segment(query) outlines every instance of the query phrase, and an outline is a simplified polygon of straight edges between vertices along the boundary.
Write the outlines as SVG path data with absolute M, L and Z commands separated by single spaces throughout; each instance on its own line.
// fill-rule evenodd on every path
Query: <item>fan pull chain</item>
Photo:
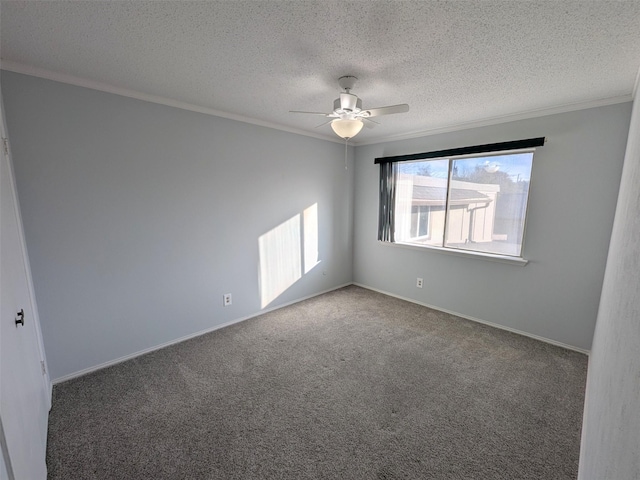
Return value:
M 348 150 L 347 149 L 348 142 L 348 138 L 345 138 L 345 170 L 348 170 L 347 157 Z

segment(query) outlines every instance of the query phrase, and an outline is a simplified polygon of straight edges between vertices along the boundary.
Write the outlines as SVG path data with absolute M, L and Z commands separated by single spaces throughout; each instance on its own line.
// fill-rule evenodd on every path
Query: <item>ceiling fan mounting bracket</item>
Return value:
M 357 77 L 350 75 L 346 75 L 341 77 L 338 79 L 339 86 L 343 89 L 348 93 L 354 87 L 357 80 L 358 80 Z

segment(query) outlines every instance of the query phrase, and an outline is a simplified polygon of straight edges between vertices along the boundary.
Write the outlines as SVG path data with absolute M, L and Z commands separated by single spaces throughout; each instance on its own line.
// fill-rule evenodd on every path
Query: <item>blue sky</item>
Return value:
M 459 159 L 453 161 L 461 168 L 465 168 L 472 172 L 478 166 L 486 167 L 490 169 L 495 168 L 499 171 L 508 173 L 513 181 L 529 181 L 531 176 L 532 152 L 507 155 L 496 155 Z M 446 178 L 448 174 L 448 159 L 439 159 L 437 160 L 423 160 L 412 162 L 408 162 L 400 164 L 400 171 L 404 173 L 416 173 L 426 162 L 430 166 L 431 176 L 442 178 Z

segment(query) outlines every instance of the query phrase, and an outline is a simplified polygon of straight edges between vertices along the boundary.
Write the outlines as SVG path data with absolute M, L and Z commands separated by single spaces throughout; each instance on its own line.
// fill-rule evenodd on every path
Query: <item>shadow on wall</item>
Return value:
M 266 307 L 301 278 L 319 264 L 318 239 L 318 206 L 317 202 L 304 210 L 302 214 L 297 214 L 258 238 L 259 255 L 259 286 L 261 302 L 261 309 Z

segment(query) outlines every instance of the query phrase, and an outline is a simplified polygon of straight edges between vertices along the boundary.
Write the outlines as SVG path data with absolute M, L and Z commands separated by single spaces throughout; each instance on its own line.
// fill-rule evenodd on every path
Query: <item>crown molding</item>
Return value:
M 439 134 L 447 133 L 482 127 L 495 125 L 545 116 L 623 103 L 630 102 L 633 100 L 633 94 L 606 98 L 584 102 L 579 102 L 544 108 L 525 111 L 513 114 L 499 116 L 468 122 L 458 123 L 436 128 L 388 136 L 383 139 L 378 139 L 370 141 L 365 141 L 354 144 L 358 146 L 377 144 L 423 137 Z
M 207 107 L 201 106 L 164 97 L 141 92 L 115 86 L 109 84 L 23 64 L 2 59 L 0 63 L 0 69 L 16 73 L 23 74 L 108 93 L 167 106 L 232 120 L 314 138 L 341 144 L 344 140 L 282 125 L 226 112 Z
M 100 91 L 208 115 L 215 116 L 250 124 L 314 138 L 335 143 L 343 144 L 343 140 L 332 136 L 327 136 L 270 122 L 255 119 L 214 109 L 155 95 L 148 94 L 115 86 L 108 84 L 7 60 L 0 59 L 0 69 Z M 375 139 L 358 141 L 351 138 L 349 143 L 354 147 L 405 140 L 505 123 L 539 117 L 610 105 L 633 101 L 640 88 L 640 68 L 631 94 L 588 101 L 530 110 L 517 113 L 499 116 L 468 122 L 456 123 L 436 128 L 386 136 Z

